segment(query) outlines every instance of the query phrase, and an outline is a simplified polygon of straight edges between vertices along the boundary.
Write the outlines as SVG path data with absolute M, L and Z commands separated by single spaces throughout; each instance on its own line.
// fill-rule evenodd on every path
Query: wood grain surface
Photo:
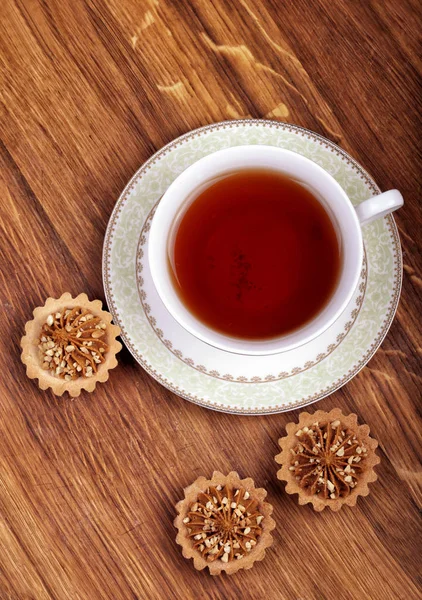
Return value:
M 295 0 L 3 0 L 0 5 L 2 185 L 0 199 L 1 252 L 0 421 L 0 600 L 193 599 L 417 599 L 419 595 L 421 472 L 420 457 L 421 342 L 420 329 L 421 290 L 420 147 L 420 40 L 417 32 L 421 17 L 418 0 L 319 1 Z M 396 187 L 404 193 L 406 205 L 396 216 L 404 253 L 404 287 L 398 313 L 385 342 L 370 363 L 351 382 L 316 406 L 328 410 L 336 406 L 356 412 L 380 443 L 379 479 L 354 509 L 318 514 L 286 494 L 275 476 L 276 440 L 298 412 L 264 417 L 243 417 L 214 413 L 181 400 L 154 381 L 122 350 L 119 368 L 91 395 L 84 393 L 77 399 L 57 398 L 26 378 L 18 344 L 34 307 L 65 291 L 102 299 L 101 251 L 106 225 L 118 195 L 135 170 L 161 146 L 190 129 L 229 118 L 268 117 L 305 126 L 338 143 L 367 168 L 383 190 Z M 277 524 L 274 543 L 263 562 L 232 577 L 211 578 L 206 572 L 196 572 L 175 545 L 174 507 L 185 487 L 201 474 L 210 475 L 215 468 L 225 472 L 234 469 L 267 488 Z

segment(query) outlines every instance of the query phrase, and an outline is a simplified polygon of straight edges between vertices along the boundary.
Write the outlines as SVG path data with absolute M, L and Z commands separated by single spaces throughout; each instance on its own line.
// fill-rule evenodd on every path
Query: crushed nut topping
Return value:
M 357 438 L 354 432 L 344 427 L 339 420 L 326 423 L 315 423 L 310 427 L 304 427 L 295 433 L 299 443 L 291 451 L 291 465 L 289 469 L 293 472 L 300 486 L 311 494 L 321 494 L 324 498 L 334 499 L 347 496 L 356 485 L 362 470 L 362 465 L 367 454 L 367 449 Z
M 209 487 L 205 493 L 200 493 L 195 503 L 191 505 L 187 516 L 182 520 L 188 529 L 188 537 L 192 539 L 194 546 L 206 560 L 211 561 L 219 559 L 225 563 L 241 559 L 255 547 L 262 530 L 261 523 L 264 517 L 260 513 L 258 509 L 258 502 L 250 498 L 250 493 L 242 489 L 231 489 L 227 486 L 219 486 Z
M 93 315 L 86 309 L 75 307 L 58 312 L 49 315 L 41 330 L 40 338 L 37 342 L 43 370 L 48 370 L 57 377 L 70 381 L 82 376 L 91 377 L 97 372 L 98 366 L 104 362 L 106 353 L 110 347 L 101 339 L 105 336 L 106 325 L 100 318 Z

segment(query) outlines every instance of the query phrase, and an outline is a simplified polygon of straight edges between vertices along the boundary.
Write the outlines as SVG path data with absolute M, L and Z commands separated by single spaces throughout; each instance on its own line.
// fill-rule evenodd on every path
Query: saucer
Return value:
M 288 411 L 314 402 L 330 394 L 350 380 L 371 358 L 385 337 L 396 311 L 401 288 L 402 264 L 399 238 L 393 217 L 389 216 L 363 227 L 365 256 L 359 284 L 346 310 L 326 332 L 300 348 L 270 356 L 242 356 L 216 349 L 199 340 L 183 329 L 166 310 L 157 293 L 151 278 L 147 259 L 149 230 L 155 209 L 166 188 L 184 169 L 203 156 L 223 148 L 246 144 L 267 144 L 289 149 L 306 156 L 327 170 L 341 185 L 355 205 L 380 192 L 373 180 L 347 153 L 325 138 L 302 128 L 284 123 L 260 120 L 242 120 L 225 122 L 200 128 L 178 138 L 159 151 L 140 168 L 128 184 L 117 202 L 109 222 L 105 238 L 103 256 L 103 278 L 107 302 L 115 322 L 122 330 L 121 337 L 137 361 L 164 386 L 184 398 L 200 405 L 224 412 L 246 414 L 264 414 Z

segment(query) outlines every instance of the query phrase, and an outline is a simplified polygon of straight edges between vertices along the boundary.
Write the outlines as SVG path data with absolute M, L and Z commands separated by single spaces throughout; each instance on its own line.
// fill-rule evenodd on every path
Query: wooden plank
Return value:
M 0 8 L 1 167 L 0 240 L 1 271 L 0 364 L 0 597 L 14 600 L 164 598 L 374 599 L 417 598 L 420 536 L 417 508 L 421 506 L 420 433 L 421 362 L 420 309 L 421 288 L 419 146 L 420 61 L 417 54 L 420 7 L 416 1 L 316 2 L 169 0 L 97 0 L 93 2 L 6 0 Z M 398 314 L 385 342 L 366 368 L 345 387 L 319 403 L 317 408 L 357 412 L 379 441 L 382 461 L 371 495 L 337 514 L 317 514 L 285 494 L 275 478 L 276 440 L 297 413 L 251 418 L 214 413 L 181 400 L 150 378 L 124 350 L 110 380 L 90 395 L 71 400 L 40 391 L 25 376 L 18 343 L 33 309 L 47 297 L 69 291 L 103 299 L 100 253 L 107 221 L 119 193 L 138 166 L 165 143 L 195 127 L 220 120 L 246 117 L 267 117 L 300 124 L 336 141 L 369 170 L 383 190 L 395 186 L 405 194 L 406 206 L 396 215 L 404 251 L 404 286 Z M 275 543 L 262 563 L 233 577 L 212 579 L 183 558 L 174 540 L 174 507 L 186 484 L 215 470 L 237 470 L 267 488 L 276 515 Z

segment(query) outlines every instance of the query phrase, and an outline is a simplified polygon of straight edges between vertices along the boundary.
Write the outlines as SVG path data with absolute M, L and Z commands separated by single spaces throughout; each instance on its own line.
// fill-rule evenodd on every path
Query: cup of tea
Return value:
M 249 355 L 270 355 L 299 347 L 320 335 L 340 316 L 350 301 L 358 283 L 363 261 L 362 226 L 403 206 L 403 198 L 399 191 L 391 190 L 371 198 L 354 208 L 346 193 L 333 177 L 313 161 L 292 151 L 266 145 L 249 145 L 223 149 L 198 160 L 178 176 L 163 195 L 154 215 L 150 231 L 148 257 L 152 277 L 158 293 L 166 308 L 180 325 L 197 338 L 224 351 Z

